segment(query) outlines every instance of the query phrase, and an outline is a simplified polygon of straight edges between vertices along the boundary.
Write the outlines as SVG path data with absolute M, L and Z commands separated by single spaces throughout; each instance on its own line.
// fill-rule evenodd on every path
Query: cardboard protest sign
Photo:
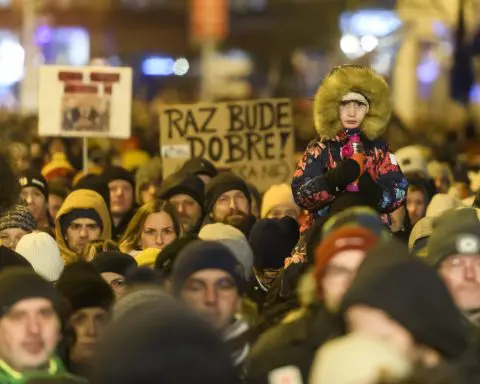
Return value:
M 39 136 L 96 137 L 129 138 L 130 134 L 132 86 L 132 68 L 89 67 L 43 66 L 40 69 L 39 110 Z
M 219 168 L 231 170 L 263 191 L 273 184 L 290 181 L 293 173 L 294 157 L 294 141 L 291 106 L 289 99 L 265 99 L 248 101 L 185 105 L 163 106 L 159 111 L 161 152 L 164 163 L 165 177 L 178 170 L 187 159 L 194 157 L 202 157 L 213 162 Z

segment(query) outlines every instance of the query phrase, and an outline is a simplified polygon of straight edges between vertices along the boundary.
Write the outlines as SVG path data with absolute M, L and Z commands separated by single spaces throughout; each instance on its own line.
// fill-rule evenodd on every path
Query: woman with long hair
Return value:
M 135 256 L 139 251 L 151 248 L 156 248 L 161 250 L 166 246 L 182 235 L 182 228 L 174 206 L 166 201 L 157 199 L 147 203 L 140 207 L 135 215 L 130 222 L 125 233 L 119 242 L 121 251 Z

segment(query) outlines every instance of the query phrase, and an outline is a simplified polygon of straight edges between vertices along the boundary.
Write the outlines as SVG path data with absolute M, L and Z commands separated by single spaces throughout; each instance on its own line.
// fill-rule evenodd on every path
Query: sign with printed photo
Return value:
M 179 169 L 187 159 L 201 157 L 211 161 L 220 169 L 229 169 L 256 186 L 259 190 L 264 191 L 273 184 L 290 182 L 293 174 L 294 161 L 294 140 L 291 103 L 289 99 L 258 99 L 260 100 L 239 101 L 185 105 L 162 106 L 159 112 L 161 153 L 164 163 L 164 173 L 165 177 Z
M 39 109 L 39 136 L 96 137 L 129 138 L 131 130 L 130 123 L 131 117 L 132 77 L 132 68 L 90 67 L 43 66 L 40 70 Z

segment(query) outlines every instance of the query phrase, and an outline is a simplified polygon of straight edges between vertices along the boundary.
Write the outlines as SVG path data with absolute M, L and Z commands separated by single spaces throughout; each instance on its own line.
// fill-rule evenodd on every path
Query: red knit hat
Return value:
M 347 226 L 343 226 L 329 234 L 320 244 L 316 249 L 315 254 L 315 278 L 318 292 L 320 296 L 322 295 L 321 288 L 321 281 L 324 277 L 325 269 L 330 260 L 342 251 L 353 250 L 360 250 L 366 252 L 379 241 L 379 237 L 369 230 L 359 226 L 349 225 Z

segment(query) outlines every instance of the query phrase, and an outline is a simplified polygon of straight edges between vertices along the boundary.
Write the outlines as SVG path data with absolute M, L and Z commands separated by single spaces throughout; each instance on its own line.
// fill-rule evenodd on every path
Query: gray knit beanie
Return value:
M 37 224 L 34 218 L 27 207 L 23 205 L 17 204 L 11 210 L 7 211 L 4 215 L 0 217 L 0 231 L 7 229 L 14 228 L 20 228 L 27 232 L 32 232 L 37 228 Z

